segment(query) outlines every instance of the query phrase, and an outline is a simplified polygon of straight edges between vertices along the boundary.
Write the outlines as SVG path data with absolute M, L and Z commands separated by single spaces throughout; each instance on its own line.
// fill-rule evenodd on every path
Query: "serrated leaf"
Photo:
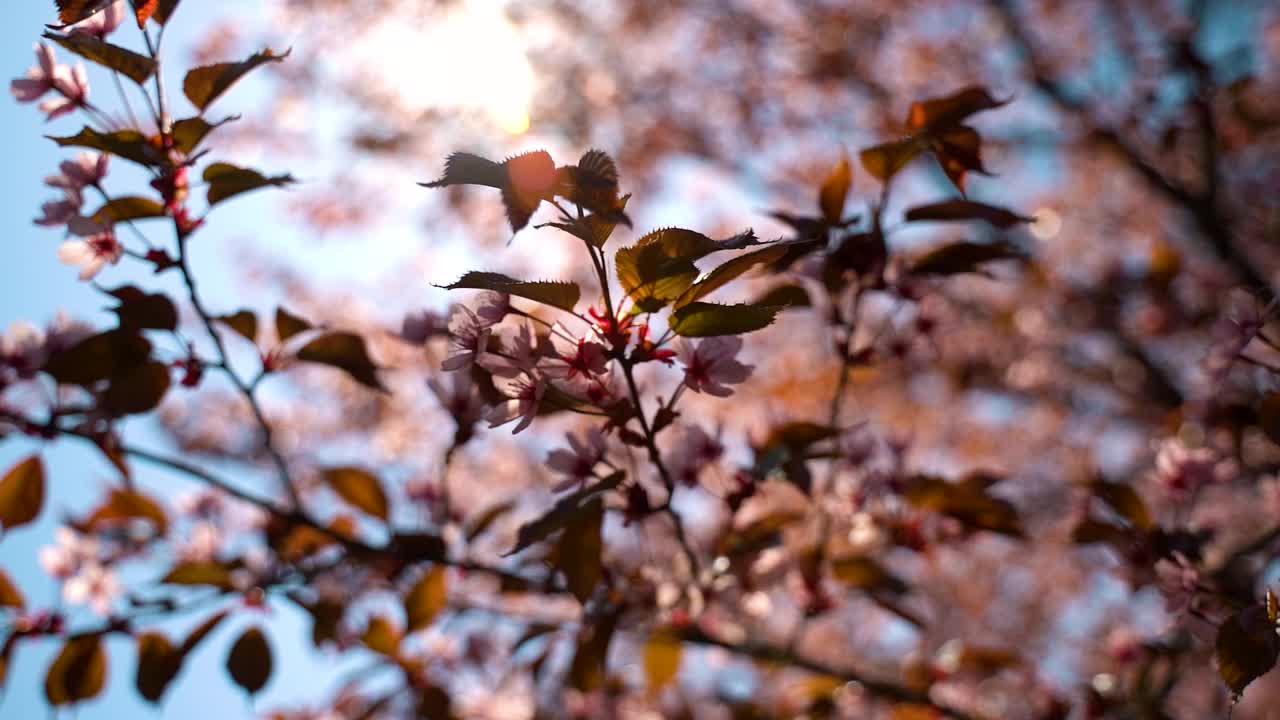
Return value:
M 272 62 L 281 62 L 289 55 L 288 51 L 279 56 L 268 48 L 240 62 L 224 62 L 196 68 L 187 73 L 183 85 L 184 94 L 196 107 L 203 111 L 245 75 L 260 66 Z
M 978 272 L 979 266 L 987 262 L 1017 259 L 1024 259 L 1024 254 L 1014 246 L 1003 242 L 989 243 L 977 243 L 962 241 L 945 245 L 928 252 L 916 260 L 910 267 L 910 272 L 919 275 L 949 275 Z
M 367 470 L 352 466 L 329 468 L 323 471 L 323 478 L 328 486 L 347 503 L 366 513 L 384 521 L 388 520 L 389 504 L 378 478 Z
M 154 199 L 138 196 L 127 196 L 109 200 L 96 210 L 91 216 L 94 222 L 105 225 L 150 218 L 161 218 L 166 216 L 164 205 Z
M 230 116 L 212 124 L 201 116 L 196 116 L 179 120 L 173 124 L 171 132 L 175 147 L 187 155 L 192 155 L 208 135 L 214 130 L 229 122 L 239 119 L 239 116 Z
M 677 298 L 691 286 L 699 273 L 694 261 L 717 250 L 732 249 L 694 231 L 678 228 L 666 228 L 651 232 L 641 237 L 635 244 L 618 250 L 615 256 L 616 273 L 620 284 L 640 312 L 652 312 L 660 309 Z
M 841 222 L 848 193 L 852 184 L 852 171 L 847 153 L 842 152 L 840 160 L 830 172 L 822 184 L 819 193 L 819 207 L 827 224 L 836 225 Z
M 178 322 L 177 310 L 172 301 L 163 293 L 147 293 L 132 285 L 126 285 L 106 292 L 121 303 L 111 310 L 118 315 L 120 327 L 126 329 L 151 329 L 172 331 L 176 329 Z
M 728 305 L 700 302 L 692 302 L 672 312 L 670 320 L 670 327 L 673 332 L 684 337 L 705 337 L 742 334 L 762 329 L 772 323 L 777 314 L 783 308 L 743 304 Z
M 158 632 L 145 632 L 137 637 L 137 652 L 138 656 L 134 687 L 143 698 L 152 703 L 158 703 L 169 685 L 179 672 L 183 659 L 182 655 L 166 636 Z
M 998 228 L 1005 229 L 1018 224 L 1031 222 L 1033 218 L 1021 215 L 1007 209 L 973 201 L 957 199 L 914 207 L 906 211 L 905 216 L 906 221 L 959 221 L 982 220 Z
M 251 627 L 244 632 L 232 647 L 226 661 L 226 667 L 234 682 L 252 695 L 260 691 L 267 683 L 272 673 L 273 663 L 271 648 L 262 630 L 257 627 Z
M 792 284 L 782 284 L 774 287 L 755 299 L 752 304 L 762 306 L 775 306 L 790 309 L 809 307 L 812 303 L 808 293 L 803 286 Z
M 234 587 L 232 576 L 235 566 L 215 561 L 185 561 L 177 564 L 161 579 L 162 583 L 193 586 L 205 585 L 231 591 Z
M 758 265 L 776 262 L 790 250 L 787 244 L 775 244 L 740 255 L 716 267 L 702 279 L 692 285 L 674 301 L 673 307 L 677 309 L 702 298 L 741 276 Z
M 896 174 L 921 152 L 922 148 L 918 140 L 914 138 L 907 138 L 899 140 L 892 141 L 864 149 L 859 154 L 859 158 L 865 170 L 870 174 L 883 182 L 888 180 Z
M 465 274 L 452 284 L 442 287 L 447 290 L 466 289 L 491 290 L 531 300 L 572 312 L 580 297 L 581 291 L 576 283 L 565 281 L 523 281 L 495 272 L 470 271 Z
M 327 365 L 343 370 L 355 380 L 369 387 L 380 391 L 387 392 L 377 375 L 378 368 L 368 356 L 364 339 L 356 334 L 345 332 L 334 332 L 319 337 L 309 342 L 298 351 L 297 359 Z
M 617 471 L 594 485 L 584 488 L 562 498 L 545 514 L 521 527 L 518 532 L 515 546 L 504 555 L 510 555 L 520 551 L 562 529 L 576 516 L 585 510 L 589 503 L 604 493 L 617 488 L 625 477 L 625 473 Z
M 440 565 L 436 565 L 422 575 L 406 595 L 403 603 L 406 616 L 407 632 L 412 632 L 430 626 L 437 614 L 447 606 L 446 568 Z
M 258 322 L 255 314 L 251 311 L 244 309 L 232 314 L 213 318 L 225 325 L 250 342 L 256 344 Z
M 70 637 L 48 669 L 45 679 L 45 695 L 49 703 L 55 707 L 91 699 L 101 693 L 105 685 L 108 663 L 107 653 L 97 633 Z
M 1280 654 L 1280 639 L 1277 635 L 1275 623 L 1268 619 L 1265 608 L 1255 604 L 1231 616 L 1219 627 L 1215 643 L 1215 655 L 1220 675 L 1231 692 L 1238 697 L 1250 683 L 1267 673 L 1274 667 Z
M 167 164 L 168 160 L 160 149 L 151 143 L 145 135 L 135 130 L 120 130 L 112 132 L 101 132 L 85 126 L 77 135 L 63 137 L 47 136 L 61 147 L 85 147 L 118 156 L 149 168 Z
M 683 646 L 675 632 L 658 630 L 649 635 L 643 647 L 643 665 L 649 688 L 651 693 L 661 690 L 678 676 L 682 658 Z
M 604 506 L 601 496 L 597 495 L 567 519 L 555 555 L 555 565 L 565 576 L 569 591 L 584 605 L 592 595 L 603 573 L 602 560 L 603 547 L 602 532 L 604 513 Z
M 87 33 L 75 32 L 65 35 L 47 32 L 42 37 L 52 41 L 68 51 L 94 63 L 119 72 L 140 85 L 149 79 L 156 71 L 156 63 L 152 58 L 113 44 Z
M 0 480 L 0 527 L 6 532 L 34 521 L 41 511 L 45 496 L 45 468 L 39 455 L 31 455 L 12 466 Z
M 2 569 L 0 569 L 0 607 L 4 607 L 15 608 L 20 610 L 25 608 L 25 599 L 19 589 L 12 581 L 9 575 Z
M 255 170 L 220 162 L 209 165 L 203 172 L 203 179 L 208 183 L 207 200 L 210 206 L 214 205 L 244 193 L 266 187 L 283 187 L 296 181 L 290 174 L 267 176 Z

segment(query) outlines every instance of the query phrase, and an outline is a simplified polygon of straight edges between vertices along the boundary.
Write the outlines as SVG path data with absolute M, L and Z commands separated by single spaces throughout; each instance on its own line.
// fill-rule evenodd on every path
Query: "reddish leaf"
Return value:
M 15 608 L 20 610 L 25 608 L 25 600 L 21 592 L 4 570 L 0 568 L 0 607 L 6 607 Z
M 0 528 L 6 532 L 34 521 L 41 511 L 45 495 L 45 472 L 43 463 L 39 455 L 31 455 L 10 468 L 0 480 Z
M 184 93 L 197 108 L 204 110 L 246 74 L 267 63 L 283 61 L 289 54 L 277 55 L 269 48 L 241 62 L 225 62 L 196 68 L 187 73 L 183 85 Z
M 168 686 L 179 672 L 183 658 L 181 653 L 166 636 L 158 632 L 146 632 L 137 637 L 137 652 L 138 656 L 135 680 L 135 686 L 141 696 L 148 701 L 154 703 L 159 702 Z
M 826 222 L 830 225 L 836 225 L 840 223 L 842 218 L 846 199 L 852 183 L 852 172 L 847 153 L 842 152 L 841 159 L 831 171 L 822 184 L 819 194 L 819 206 Z
M 1277 635 L 1275 622 L 1268 618 L 1266 609 L 1260 605 L 1253 605 L 1239 612 L 1227 619 L 1219 628 L 1215 643 L 1215 655 L 1221 677 L 1233 694 L 1238 697 L 1250 683 L 1270 671 L 1275 665 L 1280 654 L 1280 639 Z
M 949 95 L 916 102 L 910 106 L 906 125 L 910 131 L 931 130 L 954 125 L 962 122 L 970 116 L 979 112 L 997 108 L 1009 103 L 1011 99 L 1001 101 L 997 100 L 984 88 L 977 86 L 971 86 Z
M 257 627 L 251 627 L 242 634 L 232 647 L 226 661 L 226 667 L 235 683 L 252 695 L 260 691 L 267 683 L 272 673 L 273 663 L 271 649 L 261 629 Z
M 439 612 L 447 606 L 447 599 L 446 569 L 442 566 L 436 565 L 422 575 L 406 595 L 403 602 L 407 624 L 406 632 L 412 632 L 429 626 Z
M 113 44 L 87 33 L 75 32 L 65 35 L 47 32 L 42 36 L 71 52 L 92 62 L 118 72 L 139 84 L 143 83 L 151 77 L 156 70 L 157 64 L 152 58 Z
M 319 337 L 309 342 L 298 351 L 297 356 L 299 360 L 332 366 L 344 371 L 355 380 L 375 390 L 387 392 L 377 375 L 378 368 L 369 357 L 364 339 L 356 334 L 345 332 L 334 332 Z
M 1008 228 L 1021 223 L 1031 222 L 1033 218 L 1017 214 L 1007 209 L 967 200 L 951 200 L 912 208 L 905 213 L 905 219 L 909 221 L 953 221 L 982 220 L 1002 229 Z
M 233 314 L 216 317 L 215 319 L 224 324 L 246 339 L 251 343 L 256 343 L 258 324 L 256 315 L 248 310 L 240 310 Z
M 604 506 L 601 498 L 597 496 L 572 516 L 565 525 L 565 529 L 556 547 L 555 565 L 565 576 L 569 590 L 580 602 L 585 603 L 592 595 L 603 573 L 602 561 L 603 541 L 601 536 L 604 514 Z
M 351 466 L 328 468 L 323 471 L 323 477 L 327 485 L 347 503 L 367 513 L 384 521 L 388 519 L 389 503 L 378 478 L 367 470 Z
M 865 170 L 870 174 L 883 182 L 888 180 L 892 177 L 920 153 L 921 149 L 920 143 L 914 138 L 906 138 L 871 147 L 863 150 L 859 153 L 859 158 Z
M 89 634 L 69 638 L 48 669 L 45 680 L 45 694 L 49 703 L 55 707 L 94 698 L 104 689 L 106 679 L 108 659 L 99 634 Z
M 147 22 L 155 13 L 159 5 L 159 0 L 133 0 L 135 8 L 135 14 L 137 23 L 139 28 L 144 28 Z
M 168 527 L 168 517 L 162 505 L 155 499 L 138 491 L 117 488 L 111 490 L 106 501 L 81 522 L 87 530 L 96 531 L 118 526 L 124 521 L 141 520 L 151 523 L 159 535 L 164 535 Z

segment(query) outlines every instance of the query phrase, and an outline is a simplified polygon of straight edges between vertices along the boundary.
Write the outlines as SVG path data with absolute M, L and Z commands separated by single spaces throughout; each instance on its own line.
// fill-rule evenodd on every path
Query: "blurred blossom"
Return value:
M 78 154 L 74 160 L 67 160 L 60 163 L 59 167 L 60 173 L 46 177 L 44 181 L 46 185 L 66 191 L 79 191 L 88 186 L 96 185 L 104 179 L 109 169 L 109 154 L 93 152 L 83 152 Z
M 0 337 L 0 367 L 9 367 L 19 378 L 30 379 L 42 367 L 47 355 L 47 339 L 45 333 L 31 323 L 24 321 L 14 321 L 4 335 Z
M 85 339 L 96 334 L 96 330 L 89 324 L 72 317 L 63 311 L 59 311 L 50 323 L 46 332 L 45 349 L 47 353 L 52 354 L 60 352 L 70 348 Z
M 86 106 L 88 102 L 89 86 L 86 69 L 83 63 L 78 63 L 73 67 L 69 69 L 65 66 L 60 66 L 53 80 L 54 89 L 62 96 L 57 98 L 52 98 L 42 101 L 38 107 L 40 111 L 46 113 L 46 120 L 52 120 L 69 113 L 80 107 Z
M 177 551 L 183 560 L 203 562 L 215 560 L 222 543 L 223 534 L 219 527 L 210 521 L 202 521 L 194 524 L 186 540 Z
M 1204 361 L 1205 369 L 1212 375 L 1218 376 L 1226 371 L 1259 333 L 1275 312 L 1277 299 L 1265 304 L 1256 296 L 1241 289 L 1233 289 L 1230 294 L 1224 314 L 1213 327 L 1212 344 Z
M 64 580 L 76 574 L 87 563 L 97 563 L 99 545 L 95 539 L 81 534 L 65 526 L 55 530 L 55 545 L 41 547 L 37 558 L 45 572 L 57 579 Z
M 685 367 L 685 383 L 692 391 L 720 397 L 729 397 L 734 391 L 726 386 L 742 383 L 750 377 L 753 367 L 740 362 L 735 358 L 743 345 L 742 337 L 735 336 L 720 336 L 705 339 L 698 343 L 682 340 L 678 343 L 677 352 L 680 361 Z
M 484 326 L 492 326 L 501 322 L 511 310 L 510 295 L 493 291 L 484 291 L 479 297 L 475 312 Z
M 1162 443 L 1156 457 L 1155 481 L 1166 493 L 1177 499 L 1186 499 L 1208 484 L 1230 482 L 1238 473 L 1238 466 L 1233 460 L 1221 457 L 1214 449 L 1208 447 L 1188 448 L 1180 438 L 1169 438 Z
M 61 199 L 46 202 L 41 205 L 41 215 L 32 221 L 37 225 L 48 227 L 57 227 L 67 225 L 77 217 L 83 204 L 82 193 L 77 189 L 69 189 L 64 189 L 64 193 Z
M 114 571 L 96 563 L 90 563 L 82 566 L 76 574 L 66 581 L 63 587 L 63 599 L 72 604 L 88 604 L 96 614 L 104 616 L 108 615 L 115 600 L 122 593 L 122 588 Z
M 567 476 L 565 480 L 555 485 L 554 490 L 561 491 L 582 483 L 594 476 L 594 466 L 603 460 L 607 449 L 604 434 L 597 428 L 589 428 L 581 440 L 573 433 L 565 434 L 570 449 L 557 449 L 550 452 L 547 458 L 547 465 L 551 470 Z
M 434 336 L 448 330 L 444 318 L 438 313 L 426 310 L 405 314 L 399 336 L 404 341 L 415 344 L 423 344 Z
M 483 325 L 475 313 L 465 306 L 456 305 L 448 325 L 450 340 L 448 355 L 441 365 L 443 370 L 452 371 L 469 368 L 485 350 L 491 330 Z
M 57 252 L 59 260 L 66 264 L 80 267 L 79 279 L 85 281 L 93 279 L 107 264 L 116 265 L 124 254 L 123 246 L 119 242 L 113 230 L 106 231 L 83 239 L 65 241 L 59 248 Z
M 444 408 L 460 427 L 468 427 L 481 418 L 483 411 L 483 403 L 470 376 L 465 373 L 452 373 L 443 377 L 433 377 L 427 380 L 427 384 Z
M 670 451 L 668 457 L 668 466 L 673 479 L 691 487 L 697 485 L 699 475 L 704 467 L 719 460 L 725 449 L 718 436 L 712 436 L 696 425 L 690 425 L 685 427 L 679 441 Z
M 18 101 L 23 103 L 32 102 L 39 99 L 54 88 L 54 81 L 58 74 L 66 68 L 57 64 L 55 52 L 51 46 L 45 43 L 40 43 L 34 46 L 38 64 L 29 68 L 25 77 L 12 80 L 10 86 L 11 93 Z
M 1141 636 L 1129 625 L 1121 625 L 1112 629 L 1107 635 L 1105 643 L 1107 653 L 1112 659 L 1121 664 L 1129 664 L 1138 658 L 1143 644 Z
M 1156 562 L 1155 568 L 1160 588 L 1166 599 L 1166 610 L 1172 614 L 1179 614 L 1191 608 L 1194 602 L 1200 583 L 1199 573 L 1183 554 L 1175 551 L 1172 559 L 1162 558 Z

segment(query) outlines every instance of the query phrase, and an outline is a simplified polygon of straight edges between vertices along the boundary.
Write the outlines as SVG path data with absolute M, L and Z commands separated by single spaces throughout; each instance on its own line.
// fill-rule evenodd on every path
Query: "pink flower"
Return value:
M 110 156 L 104 153 L 84 152 L 77 155 L 75 159 L 63 161 L 59 166 L 60 174 L 46 177 L 44 181 L 46 185 L 68 191 L 79 191 L 88 186 L 96 185 L 102 181 L 107 174 Z
M 60 310 L 46 329 L 45 350 L 50 354 L 60 352 L 72 347 L 81 341 L 95 334 L 96 330 L 90 325 L 73 317 Z
M 80 266 L 79 280 L 89 280 L 96 276 L 106 264 L 117 264 L 123 255 L 123 249 L 113 231 L 109 230 L 83 239 L 65 241 L 58 249 L 58 257 L 63 263 Z
M 16 321 L 10 327 L 7 333 L 0 337 L 0 366 L 6 366 L 13 369 L 20 378 L 31 378 L 44 364 L 47 354 L 45 334 L 37 327 L 25 321 Z
M 68 31 L 90 35 L 102 39 L 117 29 L 130 14 L 125 0 L 116 0 L 91 16 L 68 27 Z
M 62 96 L 58 98 L 51 98 L 42 102 L 38 107 L 40 111 L 46 113 L 46 120 L 50 121 L 86 105 L 89 93 L 89 85 L 85 67 L 81 62 L 72 68 L 62 66 L 58 67 L 53 82 L 54 89 Z
M 1261 331 L 1267 322 L 1275 313 L 1277 301 L 1264 305 L 1255 295 L 1236 288 L 1230 292 L 1226 304 L 1226 311 L 1212 328 L 1213 342 L 1203 364 L 1210 374 L 1219 375 L 1226 372 L 1238 357 Z
M 1162 443 L 1156 457 L 1155 481 L 1169 494 L 1177 498 L 1184 498 L 1193 494 L 1204 485 L 1219 482 L 1228 482 L 1236 476 L 1238 469 L 1233 461 L 1223 458 L 1210 447 L 1187 448 L 1178 438 L 1171 438 Z
M 670 472 L 675 480 L 691 487 L 697 484 L 699 474 L 704 467 L 718 460 L 723 454 L 725 449 L 718 437 L 713 437 L 697 426 L 689 426 L 684 429 L 680 442 L 671 452 L 668 464 Z
M 490 428 L 495 428 L 518 418 L 521 420 L 513 430 L 513 434 L 517 434 L 529 426 L 537 414 L 541 400 L 545 392 L 545 382 L 539 377 L 532 375 L 526 375 L 504 382 L 503 394 L 509 399 L 490 408 L 485 415 L 485 420 L 489 422 Z
M 444 408 L 460 427 L 469 427 L 483 415 L 482 401 L 469 375 L 465 373 L 452 373 L 447 381 L 435 377 L 428 379 L 427 383 Z
M 553 487 L 557 492 L 582 483 L 594 476 L 594 467 L 604 458 L 607 447 L 603 433 L 597 428 L 592 428 L 587 431 L 583 440 L 579 441 L 578 437 L 571 433 L 565 434 L 570 449 L 557 449 L 550 452 L 547 458 L 547 465 L 551 470 L 566 475 L 567 479 Z
M 491 326 L 500 323 L 511 310 L 510 295 L 493 291 L 486 291 L 480 295 L 480 299 L 476 309 L 476 314 L 485 326 Z
M 26 103 L 36 101 L 54 88 L 54 79 L 59 70 L 53 48 L 43 42 L 34 46 L 38 64 L 29 68 L 25 77 L 12 80 L 10 86 L 11 94 L 20 102 Z
M 423 344 L 431 338 L 446 329 L 444 320 L 439 314 L 431 311 L 423 310 L 405 315 L 399 337 L 406 342 L 416 344 Z
M 178 552 L 182 559 L 188 561 L 211 561 L 215 559 L 221 547 L 224 535 L 221 529 L 214 523 L 204 520 L 194 524 L 186 542 L 180 546 Z
M 63 598 L 68 602 L 75 604 L 88 604 L 99 615 L 109 615 L 115 599 L 121 594 L 121 585 L 114 571 L 95 563 L 90 563 L 83 566 L 77 574 L 66 581 L 63 587 Z
M 78 189 L 64 189 L 64 195 L 62 199 L 43 203 L 41 207 L 42 215 L 34 220 L 35 224 L 48 227 L 56 227 L 66 225 L 79 216 L 79 212 L 83 202 L 82 195 Z
M 1172 560 L 1162 558 L 1156 562 L 1155 569 L 1161 590 L 1166 599 L 1166 608 L 1168 612 L 1178 614 L 1190 608 L 1193 604 L 1200 586 L 1199 572 L 1182 553 L 1174 551 Z
M 692 342 L 682 340 L 677 347 L 678 358 L 685 367 L 685 384 L 693 391 L 727 398 L 733 392 L 727 385 L 738 384 L 745 381 L 751 374 L 753 367 L 739 362 L 735 357 L 743 345 L 742 338 L 734 336 L 723 336 L 704 339 L 695 346 Z
M 97 564 L 98 546 L 96 539 L 79 534 L 67 527 L 57 527 L 55 534 L 55 545 L 42 547 L 38 554 L 39 563 L 45 571 L 54 578 L 64 580 L 76 574 L 83 565 L 90 563 Z
M 491 352 L 482 352 L 475 362 L 495 376 L 505 378 L 513 378 L 523 373 L 532 372 L 538 363 L 537 340 L 529 326 L 526 322 L 519 327 L 509 346 L 504 343 L 501 355 Z
M 600 343 L 582 338 L 575 339 L 563 326 L 556 324 L 549 335 L 557 356 L 547 364 L 546 370 L 548 375 L 553 378 L 572 379 L 578 376 L 594 377 L 603 374 L 609 365 L 605 347 Z
M 491 329 L 482 324 L 478 317 L 467 307 L 458 304 L 455 308 L 448 325 L 450 340 L 448 355 L 442 364 L 442 370 L 451 371 L 469 368 L 486 348 Z

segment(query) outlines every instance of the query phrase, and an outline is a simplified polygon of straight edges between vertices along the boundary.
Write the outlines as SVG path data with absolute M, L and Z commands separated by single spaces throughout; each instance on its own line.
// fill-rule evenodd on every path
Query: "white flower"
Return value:
M 465 373 L 451 373 L 447 381 L 436 377 L 428 379 L 427 384 L 445 409 L 460 427 L 469 427 L 483 415 L 483 403 L 469 375 Z
M 514 378 L 523 373 L 532 372 L 538 363 L 537 340 L 528 324 L 526 323 L 520 326 L 510 345 L 503 344 L 502 355 L 483 351 L 475 362 L 495 376 L 503 378 Z
M 595 465 L 603 460 L 607 448 L 604 435 L 598 428 L 591 428 L 586 433 L 584 439 L 580 441 L 572 432 L 565 435 L 570 449 L 557 449 L 550 452 L 546 461 L 549 468 L 554 471 L 566 475 L 567 479 L 554 487 L 558 492 L 581 483 L 594 476 Z
M 742 347 L 742 338 L 734 336 L 704 338 L 698 345 L 683 340 L 678 343 L 677 351 L 679 359 L 685 367 L 685 384 L 693 391 L 727 398 L 733 392 L 727 385 L 738 384 L 745 381 L 751 374 L 753 367 L 739 362 L 735 357 Z
M 574 338 L 565 327 L 557 323 L 551 330 L 550 337 L 556 356 L 547 363 L 546 372 L 549 377 L 571 380 L 579 376 L 594 377 L 602 374 L 608 369 L 608 359 L 605 347 L 596 341 L 583 338 Z
M 513 430 L 514 435 L 527 428 L 537 414 L 541 400 L 545 392 L 545 382 L 535 375 L 527 375 L 503 382 L 501 390 L 509 399 L 492 407 L 485 413 L 485 419 L 491 428 L 498 427 L 520 417 L 520 421 Z
M 448 354 L 442 365 L 442 370 L 451 371 L 469 368 L 484 351 L 491 331 L 488 327 L 483 326 L 478 317 L 467 307 L 458 304 L 455 308 L 448 325 L 450 341 Z
M 689 426 L 684 429 L 681 440 L 669 455 L 669 470 L 674 479 L 688 486 L 696 485 L 701 471 L 705 466 L 719 459 L 724 451 L 724 447 L 717 437 L 713 437 L 697 426 Z
M 424 343 L 443 329 L 445 324 L 439 313 L 423 310 L 406 314 L 402 322 L 402 326 L 399 336 L 404 341 L 415 344 L 420 344 Z
M 67 264 L 80 266 L 79 280 L 89 280 L 96 276 L 106 264 L 117 264 L 123 255 L 123 248 L 111 230 L 83 239 L 65 241 L 59 248 L 57 253 L 59 260 Z
M 42 547 L 37 556 L 42 568 L 50 575 L 59 579 L 66 579 L 77 573 L 84 564 L 97 562 L 98 546 L 96 539 L 80 534 L 64 526 L 55 530 L 55 544 Z
M 74 604 L 88 604 L 96 614 L 105 616 L 109 614 L 114 601 L 121 593 L 121 586 L 115 572 L 96 563 L 90 563 L 83 566 L 77 574 L 66 581 L 63 587 L 63 599 Z

